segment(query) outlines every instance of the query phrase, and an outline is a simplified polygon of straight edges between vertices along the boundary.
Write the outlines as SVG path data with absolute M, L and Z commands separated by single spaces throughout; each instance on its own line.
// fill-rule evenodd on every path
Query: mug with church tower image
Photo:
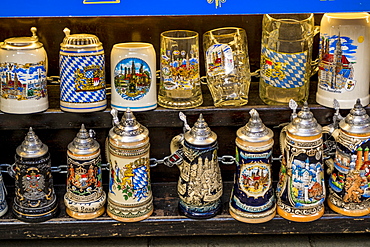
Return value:
M 354 42 L 350 37 L 341 36 L 340 33 L 337 35 L 327 36 L 323 35 L 320 39 L 320 47 L 319 80 L 319 88 L 330 92 L 339 93 L 351 91 L 356 87 L 356 80 L 354 80 L 354 65 L 356 62 L 356 58 L 354 55 L 358 47 L 352 43 Z

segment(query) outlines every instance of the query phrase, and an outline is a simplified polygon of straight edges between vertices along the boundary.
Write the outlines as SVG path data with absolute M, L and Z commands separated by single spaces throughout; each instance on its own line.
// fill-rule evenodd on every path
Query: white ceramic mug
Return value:
M 111 84 L 112 88 L 111 99 L 111 107 L 124 112 L 128 107 L 132 111 L 143 111 L 155 109 L 157 107 L 156 84 L 156 55 L 153 45 L 149 43 L 137 42 L 128 42 L 114 45 L 111 52 Z
M 364 105 L 369 104 L 370 40 L 370 14 L 366 13 L 326 13 L 321 20 L 320 37 L 320 54 L 318 88 L 316 98 L 317 103 L 329 107 L 333 107 L 333 100 L 337 99 L 341 109 L 351 109 L 359 98 Z

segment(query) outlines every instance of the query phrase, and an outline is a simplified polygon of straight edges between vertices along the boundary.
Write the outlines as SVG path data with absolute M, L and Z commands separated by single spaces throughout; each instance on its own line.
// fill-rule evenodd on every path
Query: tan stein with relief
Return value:
M 72 217 L 79 219 L 90 219 L 95 218 L 103 214 L 105 211 L 104 205 L 106 200 L 106 193 L 103 191 L 102 180 L 101 155 L 99 143 L 94 139 L 95 135 L 94 130 L 87 131 L 82 123 L 81 128 L 74 140 L 68 145 L 67 156 L 68 173 L 67 174 L 67 191 L 64 197 L 64 202 L 66 206 L 66 212 Z
M 280 137 L 280 143 L 282 155 L 282 159 L 277 188 L 277 213 L 284 218 L 292 221 L 303 222 L 309 222 L 320 218 L 324 212 L 324 202 L 326 193 L 324 181 L 323 150 L 322 128 L 317 122 L 306 103 L 297 115 L 296 110 L 297 106 L 295 102 L 291 100 L 290 106 L 293 110 L 292 119 L 290 123 L 283 128 Z
M 110 176 L 108 197 L 107 212 L 109 216 L 116 220 L 124 222 L 133 222 L 143 220 L 149 217 L 153 211 L 153 200 L 150 179 L 150 170 L 149 151 L 150 147 L 149 138 L 149 130 L 138 122 L 128 107 L 121 121 L 118 118 L 116 109 L 112 109 L 113 121 L 114 125 L 109 132 L 106 144 L 107 159 L 110 165 Z
M 369 158 L 370 144 L 370 119 L 365 109 L 361 104 L 359 98 L 356 103 L 347 116 L 339 122 L 339 129 L 335 130 L 333 134 L 336 140 L 336 150 L 334 158 L 327 160 L 329 178 L 328 183 L 329 190 L 328 203 L 329 207 L 334 211 L 341 214 L 349 216 L 364 216 L 370 213 L 370 162 Z

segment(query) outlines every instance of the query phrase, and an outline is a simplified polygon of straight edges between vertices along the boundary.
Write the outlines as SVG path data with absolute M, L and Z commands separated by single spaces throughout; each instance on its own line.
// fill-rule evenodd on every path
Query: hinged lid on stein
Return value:
M 266 127 L 259 116 L 258 112 L 254 109 L 253 108 L 250 112 L 251 117 L 246 125 L 238 129 L 237 133 L 237 137 L 244 141 L 251 142 L 262 142 L 267 141 L 273 138 L 273 134 L 272 130 Z
M 43 144 L 41 141 L 32 129 L 32 127 L 30 127 L 29 131 L 26 136 L 25 139 L 20 146 L 17 147 L 16 151 L 17 155 L 18 155 L 23 158 L 35 158 L 40 157 L 44 155 L 48 152 L 48 148 L 47 145 Z
M 217 140 L 217 134 L 210 129 L 204 119 L 202 114 L 201 113 L 197 121 L 194 125 L 189 131 L 185 132 L 184 137 L 187 142 L 194 145 L 209 145 L 213 143 Z
M 370 133 L 370 119 L 366 112 L 364 108 L 361 104 L 360 99 L 357 99 L 356 103 L 349 113 L 345 118 L 340 121 L 339 126 L 341 129 L 349 133 L 358 134 L 363 134 Z
M 322 129 L 321 125 L 317 123 L 317 121 L 314 117 L 308 106 L 307 102 L 304 103 L 304 105 L 301 110 L 298 114 L 295 113 L 296 111 L 297 106 L 295 102 L 291 101 L 289 106 L 293 109 L 292 120 L 287 127 L 287 131 L 293 135 L 305 137 L 318 135 L 322 133 Z
M 32 36 L 30 37 L 17 37 L 9 38 L 4 41 L 1 46 L 2 49 L 9 50 L 20 50 L 37 49 L 43 47 L 43 44 L 38 40 L 38 36 L 36 34 L 37 30 L 36 26 L 31 28 Z
M 83 48 L 81 47 L 89 48 L 101 46 L 102 44 L 97 36 L 92 34 L 83 34 L 85 33 L 79 34 L 70 34 L 70 29 L 66 28 L 63 31 L 66 35 L 61 44 L 62 49 L 63 48 Z
M 136 119 L 134 115 L 128 107 L 120 122 L 117 115 L 118 111 L 112 108 L 111 113 L 113 117 L 113 126 L 109 132 L 109 136 L 111 140 L 119 143 L 120 148 L 134 148 L 133 145 L 137 144 L 135 147 L 138 147 L 146 144 L 149 140 L 148 135 L 149 137 L 149 132 L 147 128 L 139 123 Z M 139 144 L 136 143 L 140 142 Z
M 95 135 L 94 131 L 92 130 L 87 131 L 83 123 L 81 127 L 81 128 L 77 135 L 74 139 L 68 146 L 68 150 L 74 154 L 82 155 L 96 152 L 100 147 L 99 143 L 94 139 L 94 135 Z

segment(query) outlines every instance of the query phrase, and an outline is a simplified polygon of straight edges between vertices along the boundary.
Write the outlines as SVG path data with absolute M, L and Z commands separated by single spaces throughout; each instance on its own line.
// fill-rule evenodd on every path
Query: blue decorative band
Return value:
M 157 106 L 157 104 L 149 105 L 150 106 L 135 107 L 129 106 L 131 107 L 127 106 L 120 106 L 112 104 L 111 105 L 111 106 L 116 108 L 123 109 L 128 109 L 126 108 L 135 109 L 145 109 L 155 107 Z
M 76 51 L 72 51 L 64 50 L 60 49 L 60 52 L 73 54 L 74 53 L 84 54 L 82 53 L 90 54 L 95 53 L 104 52 L 104 49 L 96 50 L 92 51 L 80 50 Z
M 96 109 L 101 108 L 106 108 L 107 106 L 107 104 L 105 104 L 103 105 L 91 107 L 68 107 L 61 105 L 59 106 L 63 109 L 67 109 L 80 110 Z

